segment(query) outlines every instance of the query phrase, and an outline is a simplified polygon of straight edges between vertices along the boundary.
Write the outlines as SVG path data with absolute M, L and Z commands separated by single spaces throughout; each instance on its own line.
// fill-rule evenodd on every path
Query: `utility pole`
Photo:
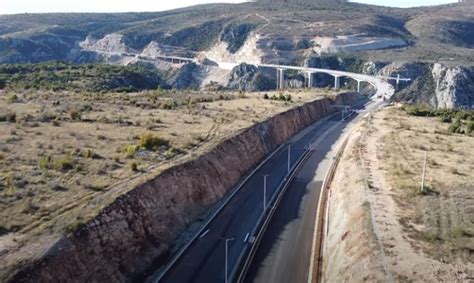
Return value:
M 263 213 L 265 213 L 266 209 L 266 198 L 267 192 L 266 194 L 267 188 L 267 177 L 270 175 L 268 174 L 266 175 L 264 175 L 264 182 L 263 199 Z
M 288 149 L 288 162 L 287 167 L 288 173 L 290 172 L 291 160 L 291 144 L 289 144 Z
M 225 283 L 228 283 L 228 243 L 233 240 L 235 239 L 233 238 L 225 238 L 225 278 Z M 220 238 L 223 239 L 224 239 L 224 238 Z
M 421 184 L 421 193 L 424 193 L 425 175 L 426 171 L 427 157 L 427 151 L 425 151 L 424 163 L 423 168 Z

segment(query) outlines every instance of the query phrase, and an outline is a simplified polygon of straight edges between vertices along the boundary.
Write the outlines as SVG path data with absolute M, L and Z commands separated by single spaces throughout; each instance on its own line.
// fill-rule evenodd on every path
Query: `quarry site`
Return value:
M 341 1 L 298 0 L 260 1 L 233 4 L 206 4 L 160 12 L 16 14 L 0 15 L 0 282 L 418 282 L 474 282 L 474 2 L 466 0 L 458 3 L 401 9 Z

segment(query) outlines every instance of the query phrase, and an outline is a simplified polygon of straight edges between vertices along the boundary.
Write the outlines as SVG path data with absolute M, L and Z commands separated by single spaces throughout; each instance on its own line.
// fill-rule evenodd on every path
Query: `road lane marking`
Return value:
M 203 232 L 199 238 L 200 239 L 201 239 L 208 234 L 210 230 L 208 229 L 204 232 Z

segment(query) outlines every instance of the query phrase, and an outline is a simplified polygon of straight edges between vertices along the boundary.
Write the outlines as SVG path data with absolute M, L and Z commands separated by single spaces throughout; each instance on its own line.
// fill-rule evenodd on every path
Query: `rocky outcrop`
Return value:
M 198 65 L 194 63 L 189 63 L 191 64 L 186 64 L 181 68 L 170 78 L 169 83 L 174 89 L 196 89 L 200 87 L 201 83 L 200 76 L 201 78 L 201 71 Z
M 412 83 L 401 82 L 399 86 L 399 91 L 396 95 L 396 100 L 411 103 L 425 104 L 435 108 L 441 108 L 457 109 L 461 108 L 474 109 L 474 86 L 472 83 L 474 80 L 474 67 L 464 67 L 460 66 L 452 67 L 436 63 L 436 64 L 416 62 L 414 63 L 392 63 L 382 68 L 377 72 L 379 75 L 395 77 L 399 75 L 406 78 L 412 78 Z
M 272 77 L 270 71 L 266 72 L 261 68 L 260 69 L 253 65 L 250 65 L 243 63 L 233 69 L 230 75 L 228 85 L 227 83 L 227 88 L 235 90 L 246 91 L 263 91 L 273 89 L 275 89 L 275 81 Z
M 474 68 L 456 67 L 452 68 L 444 66 L 440 64 L 434 64 L 432 70 L 432 74 L 435 85 L 435 95 L 431 98 L 430 103 L 431 105 L 435 105 L 439 108 L 463 108 L 474 109 Z
M 193 160 L 171 168 L 128 192 L 117 199 L 86 225 L 60 241 L 33 266 L 17 274 L 13 281 L 30 282 L 112 282 L 132 281 L 154 262 L 166 260 L 178 236 L 184 232 L 190 224 L 196 221 L 202 213 L 210 209 L 219 200 L 270 152 L 300 130 L 334 111 L 330 104 L 352 103 L 355 95 L 345 94 L 334 99 L 324 98 L 290 110 L 251 127 L 224 141 L 208 152 Z
M 326 53 L 335 53 L 352 52 L 361 51 L 382 49 L 402 47 L 406 46 L 408 44 L 403 40 L 398 38 L 378 37 L 369 37 L 363 34 L 359 34 L 355 35 L 342 35 L 331 37 L 316 37 L 314 40 L 316 47 L 314 47 L 314 51 L 319 54 Z
M 79 43 L 79 46 L 85 50 L 93 51 L 98 52 L 109 52 L 107 53 L 113 52 L 120 53 L 129 51 L 129 47 L 125 44 L 123 40 L 124 36 L 120 34 L 109 34 L 98 40 L 94 40 L 92 37 L 88 36 L 84 41 Z

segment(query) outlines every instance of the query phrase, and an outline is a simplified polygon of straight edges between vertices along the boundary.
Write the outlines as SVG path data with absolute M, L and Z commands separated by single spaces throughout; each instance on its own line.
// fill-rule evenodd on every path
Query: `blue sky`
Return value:
M 245 1 L 239 0 L 156 0 L 64 0 L 0 0 L 0 14 L 26 13 L 59 12 L 116 12 L 139 11 L 159 11 L 205 3 L 217 2 L 236 3 Z M 389 5 L 401 7 L 405 7 L 427 5 L 432 5 L 456 2 L 451 0 L 403 0 L 399 1 L 363 0 L 358 0 L 357 2 L 381 5 Z

